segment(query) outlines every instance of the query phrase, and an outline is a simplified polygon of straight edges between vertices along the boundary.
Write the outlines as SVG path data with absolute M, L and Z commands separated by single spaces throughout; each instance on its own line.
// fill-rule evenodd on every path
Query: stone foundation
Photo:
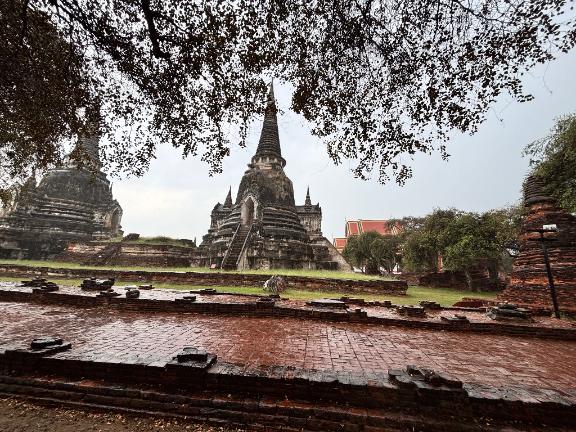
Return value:
M 90 242 L 88 243 L 75 243 L 69 244 L 65 251 L 59 254 L 54 258 L 56 261 L 77 263 L 84 265 L 100 265 L 155 267 L 189 267 L 192 262 L 192 258 L 195 248 L 191 247 L 172 245 L 160 245 L 126 242 Z
M 160 282 L 183 283 L 204 286 L 231 286 L 262 287 L 273 274 L 244 274 L 216 272 L 212 273 L 189 272 L 149 271 L 131 271 L 96 269 L 75 269 L 25 266 L 15 265 L 0 265 L 0 275 L 14 277 L 49 276 L 53 278 L 70 278 L 83 279 L 91 277 L 105 278 L 113 277 L 118 280 L 138 282 Z M 289 288 L 335 292 L 405 295 L 408 287 L 407 282 L 402 280 L 354 280 L 292 276 L 283 276 Z
M 269 297 L 246 296 L 248 301 L 230 303 L 221 301 L 215 296 L 214 300 L 201 302 L 188 299 L 183 291 L 182 298 L 166 299 L 154 299 L 128 298 L 119 296 L 108 296 L 61 293 L 54 293 L 35 291 L 30 292 L 0 289 L 0 302 L 28 303 L 42 305 L 63 306 L 79 308 L 97 308 L 103 311 L 107 309 L 117 312 L 127 312 L 151 314 L 158 313 L 214 315 L 213 316 L 265 317 L 279 319 L 294 318 L 342 323 L 358 323 L 414 329 L 450 332 L 464 332 L 472 334 L 486 334 L 502 336 L 511 336 L 552 340 L 576 341 L 576 329 L 568 327 L 556 327 L 539 324 L 501 322 L 489 320 L 480 322 L 477 315 L 469 321 L 426 319 L 426 315 L 411 316 L 400 313 L 393 317 L 375 316 L 362 310 L 349 310 L 341 307 L 335 308 L 322 306 L 320 301 L 310 307 L 278 305 L 273 301 L 258 301 Z M 466 311 L 459 308 L 441 308 L 447 311 Z M 484 314 L 483 310 L 476 309 L 474 312 Z M 365 308 L 371 309 L 367 302 Z
M 489 276 L 488 271 L 484 269 L 480 269 L 471 273 L 472 283 L 472 289 L 468 286 L 466 278 L 464 273 L 460 271 L 447 271 L 428 273 L 417 277 L 418 281 L 418 285 L 425 286 L 443 288 L 451 288 L 469 291 L 481 292 L 488 291 L 499 291 L 504 288 L 505 284 L 503 279 L 492 280 Z
M 573 430 L 576 425 L 575 371 L 566 367 L 574 353 L 574 328 L 534 327 L 537 323 L 527 324 L 466 322 L 401 318 L 396 325 L 384 320 L 364 321 L 366 314 L 281 307 L 256 302 L 216 304 L 218 296 L 210 295 L 207 303 L 94 297 L 94 293 L 61 294 L 71 287 L 62 287 L 60 294 L 26 292 L 29 288 L 14 286 L 10 294 L 22 296 L 13 304 L 0 299 L 4 341 L 0 349 L 0 392 L 44 403 L 75 405 L 82 408 L 191 418 L 197 421 L 255 430 L 376 432 L 381 431 L 469 431 L 480 432 Z M 494 333 L 475 335 L 477 324 L 486 328 L 553 332 L 559 340 L 550 340 L 552 333 L 518 339 Z M 336 316 L 354 318 L 361 321 L 327 323 Z M 83 297 L 88 310 L 66 302 Z M 400 325 L 431 326 L 424 330 L 396 327 Z M 201 316 L 196 308 L 215 308 Z M 486 347 L 490 347 L 490 363 L 485 361 Z M 279 311 L 285 315 L 271 316 L 272 311 Z M 73 315 L 77 320 L 62 320 Z M 153 290 L 145 295 L 160 294 Z M 442 331 L 457 326 L 449 333 Z
M 403 430 L 460 431 L 547 430 L 551 426 L 560 431 L 567 431 L 576 426 L 576 403 L 556 391 L 519 388 L 503 389 L 462 382 L 448 375 L 412 366 L 386 373 L 373 373 L 371 378 L 348 372 L 327 372 L 277 366 L 245 371 L 243 366 L 218 361 L 207 367 L 197 368 L 186 365 L 173 365 L 168 358 L 164 365 L 126 363 L 111 357 L 106 363 L 82 359 L 74 360 L 28 355 L 24 352 L 14 357 L 7 352 L 0 355 L 0 392 L 30 398 L 39 402 L 49 401 L 82 407 L 188 417 L 200 421 L 221 422 L 227 425 L 248 427 L 252 430 L 359 431 L 399 431 Z M 415 375 L 414 370 L 422 370 L 426 375 Z M 49 380 L 42 375 L 51 375 Z

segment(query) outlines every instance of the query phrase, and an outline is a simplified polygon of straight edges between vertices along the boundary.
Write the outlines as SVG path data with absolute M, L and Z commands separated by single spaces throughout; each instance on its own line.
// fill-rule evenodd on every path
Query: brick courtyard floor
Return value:
M 74 344 L 72 350 L 56 355 L 63 358 L 73 358 L 144 363 L 162 365 L 185 346 L 196 346 L 218 355 L 219 360 L 244 365 L 247 369 L 265 365 L 280 365 L 323 370 L 341 370 L 359 372 L 385 372 L 390 368 L 402 368 L 411 363 L 451 373 L 466 382 L 475 382 L 501 387 L 518 385 L 528 387 L 568 389 L 576 396 L 576 341 L 547 341 L 542 339 L 409 329 L 349 323 L 336 323 L 291 319 L 212 316 L 189 314 L 174 315 L 115 312 L 105 309 L 84 309 L 17 303 L 0 303 L 0 349 L 17 344 L 28 344 L 32 338 L 42 335 L 57 335 Z
M 427 316 L 422 318 L 400 316 L 394 309 L 378 306 L 371 306 L 367 304 L 362 305 L 350 305 L 350 309 L 359 308 L 367 312 L 369 316 L 394 319 L 400 318 L 416 321 L 439 321 L 440 317 L 451 317 L 456 313 L 467 316 L 470 321 L 474 323 L 501 324 L 488 318 L 485 312 L 481 312 L 446 310 L 430 310 L 426 311 Z M 532 321 L 506 322 L 507 325 L 513 325 L 535 327 L 548 327 L 572 329 L 576 327 L 576 320 L 558 320 L 552 317 L 534 316 Z M 254 303 L 257 299 L 257 295 L 227 295 L 223 294 L 213 295 L 196 294 L 196 303 Z M 189 290 L 163 289 L 155 289 L 151 290 L 141 290 L 139 299 L 148 300 L 164 300 L 169 301 L 189 295 Z M 50 295 L 79 295 L 87 297 L 96 297 L 99 291 L 85 291 L 76 286 L 66 285 L 60 285 L 60 290 Z M 314 307 L 307 306 L 306 301 L 284 299 L 276 301 L 276 305 L 282 307 L 305 309 L 319 309 Z M 0 281 L 0 290 L 24 292 L 31 293 L 33 288 L 21 286 L 18 282 Z M 124 296 L 125 291 L 123 286 L 115 286 L 114 290 Z M 334 299 L 340 296 L 334 293 Z M 267 294 L 262 291 L 263 296 Z

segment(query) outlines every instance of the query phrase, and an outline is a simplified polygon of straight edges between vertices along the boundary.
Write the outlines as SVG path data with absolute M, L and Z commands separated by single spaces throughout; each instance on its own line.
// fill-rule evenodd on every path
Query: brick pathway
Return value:
M 285 319 L 209 316 L 189 314 L 173 315 L 119 313 L 104 309 L 81 309 L 37 305 L 22 303 L 0 303 L 0 347 L 28 341 L 39 335 L 58 335 L 73 343 L 73 350 L 57 355 L 62 357 L 133 362 L 162 365 L 184 346 L 197 346 L 217 354 L 220 360 L 244 365 L 248 368 L 263 365 L 289 365 L 302 368 L 329 369 L 360 372 L 385 371 L 390 368 L 403 368 L 407 363 L 431 367 L 436 370 L 450 372 L 466 382 L 477 382 L 497 386 L 519 385 L 561 389 L 576 389 L 576 342 L 564 341 L 549 341 L 537 339 L 373 326 L 364 324 L 338 323 Z

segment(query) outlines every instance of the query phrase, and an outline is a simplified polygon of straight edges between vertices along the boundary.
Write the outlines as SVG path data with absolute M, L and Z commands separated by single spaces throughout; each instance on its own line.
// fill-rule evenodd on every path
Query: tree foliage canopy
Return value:
M 542 178 L 548 193 L 558 199 L 560 205 L 567 210 L 576 213 L 576 114 L 571 114 L 559 119 L 549 135 L 530 144 L 525 149 L 525 155 L 529 156 L 536 175 Z
M 505 250 L 516 242 L 520 227 L 522 211 L 518 205 L 510 208 L 494 210 L 481 214 L 457 211 L 453 209 L 445 210 L 436 210 L 425 218 L 420 226 L 412 229 L 404 230 L 402 246 L 402 261 L 404 268 L 414 271 L 435 271 L 441 255 L 445 269 L 462 271 L 466 274 L 475 267 L 482 263 L 490 265 L 494 268 L 503 267 L 510 263 L 506 258 Z
M 444 145 L 451 130 L 474 133 L 492 102 L 504 91 L 521 101 L 531 99 L 522 89 L 520 79 L 524 71 L 572 48 L 576 42 L 576 23 L 568 0 L 263 0 L 104 1 L 100 0 L 0 0 L 0 37 L 6 42 L 1 48 L 0 145 L 4 158 L 17 170 L 59 162 L 61 138 L 78 133 L 82 122 L 73 110 L 86 99 L 85 91 L 102 105 L 103 127 L 107 135 L 106 164 L 117 172 L 143 174 L 160 143 L 168 143 L 187 155 L 198 155 L 209 164 L 211 172 L 218 172 L 232 145 L 245 145 L 247 128 L 255 112 L 264 111 L 265 79 L 273 76 L 293 86 L 292 108 L 312 123 L 314 133 L 325 141 L 329 155 L 336 164 L 347 158 L 356 160 L 355 176 L 369 178 L 375 169 L 380 182 L 393 178 L 402 184 L 412 173 L 404 155 L 437 150 L 447 157 Z M 32 121 L 19 107 L 43 110 Z
M 62 140 L 80 131 L 83 124 L 78 111 L 90 103 L 88 88 L 85 76 L 83 56 L 76 46 L 67 41 L 65 35 L 50 22 L 48 14 L 29 8 L 24 21 L 23 4 L 0 0 L 0 112 L 0 191 L 10 178 L 17 177 L 31 167 L 43 167 L 62 159 Z
M 397 219 L 388 221 L 389 225 L 402 227 L 397 235 L 384 235 L 374 232 L 368 232 L 349 237 L 343 254 L 349 263 L 369 273 L 378 273 L 381 268 L 390 274 L 398 264 L 403 270 L 418 272 L 437 271 L 439 257 L 442 257 L 444 269 L 462 271 L 466 274 L 471 270 L 482 265 L 497 269 L 510 270 L 511 261 L 507 258 L 506 249 L 516 244 L 521 224 L 522 209 L 519 205 L 506 208 L 489 211 L 481 214 L 461 211 L 454 209 L 437 209 L 426 217 Z
M 399 236 L 393 235 L 384 235 L 370 231 L 349 238 L 342 254 L 348 262 L 354 266 L 361 269 L 366 273 L 373 274 L 378 274 L 382 267 L 387 273 L 391 273 L 399 262 L 398 252 L 401 240 Z

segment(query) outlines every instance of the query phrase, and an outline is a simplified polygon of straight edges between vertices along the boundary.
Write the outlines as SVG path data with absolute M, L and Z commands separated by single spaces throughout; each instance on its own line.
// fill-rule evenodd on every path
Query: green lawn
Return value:
M 497 293 L 475 293 L 445 288 L 435 288 L 415 286 L 408 287 L 406 296 L 379 295 L 371 294 L 351 294 L 320 291 L 296 290 L 289 289 L 280 295 L 285 298 L 303 300 L 308 300 L 320 298 L 338 298 L 344 295 L 352 297 L 363 298 L 367 300 L 389 300 L 396 304 L 418 304 L 421 300 L 435 301 L 444 306 L 450 306 L 464 297 L 470 297 L 492 299 L 496 297 Z M 215 286 L 214 288 L 221 292 L 251 294 L 266 294 L 261 287 L 237 287 Z M 180 284 L 152 283 L 157 288 L 167 288 L 181 290 L 185 291 L 193 289 L 199 289 L 206 288 L 206 286 L 200 286 Z M 79 286 L 82 281 L 78 279 L 48 279 L 51 281 L 61 285 L 66 285 Z M 143 283 L 130 281 L 118 280 L 116 286 L 131 285 L 137 285 Z M 0 281 L 19 281 L 24 278 L 0 277 Z
M 72 269 L 102 269 L 121 270 L 144 271 L 169 272 L 218 272 L 248 274 L 271 274 L 291 276 L 300 276 L 343 279 L 363 280 L 386 279 L 392 279 L 387 277 L 382 277 L 351 272 L 322 270 L 315 270 L 297 269 L 299 270 L 287 269 L 257 270 L 235 271 L 225 271 L 220 269 L 216 270 L 207 268 L 189 267 L 140 267 L 136 266 L 132 267 L 122 266 L 89 266 L 72 263 L 51 261 L 29 260 L 0 260 L 0 265 L 4 264 L 21 265 L 36 267 L 69 268 Z

